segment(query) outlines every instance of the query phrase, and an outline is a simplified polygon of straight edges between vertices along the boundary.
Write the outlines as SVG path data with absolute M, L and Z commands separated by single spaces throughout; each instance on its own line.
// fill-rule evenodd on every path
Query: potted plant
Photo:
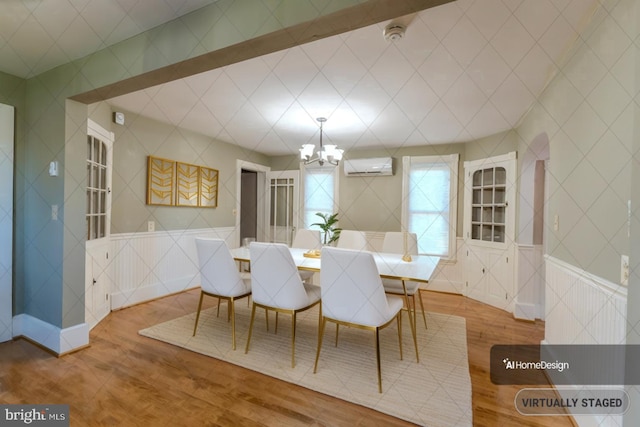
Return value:
M 330 215 L 317 212 L 316 215 L 322 218 L 322 222 L 312 224 L 312 226 L 318 226 L 322 230 L 323 234 L 323 244 L 327 245 L 339 239 L 341 228 L 335 227 L 338 221 L 337 216 L 339 214 L 335 213 Z

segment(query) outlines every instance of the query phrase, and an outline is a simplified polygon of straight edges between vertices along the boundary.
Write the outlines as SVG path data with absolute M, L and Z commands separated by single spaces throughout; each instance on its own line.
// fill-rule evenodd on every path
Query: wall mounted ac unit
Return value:
M 384 157 L 380 158 L 372 158 L 352 159 L 344 160 L 344 172 L 346 176 L 388 176 L 393 175 L 393 162 L 391 157 Z

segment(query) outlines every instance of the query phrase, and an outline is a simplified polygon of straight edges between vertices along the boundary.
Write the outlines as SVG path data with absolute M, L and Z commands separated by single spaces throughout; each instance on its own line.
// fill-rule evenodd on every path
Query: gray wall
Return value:
M 559 230 L 546 226 L 547 250 L 550 255 L 615 283 L 620 283 L 620 256 L 630 251 L 627 220 L 627 202 L 630 198 L 631 170 L 631 151 L 634 138 L 634 108 L 633 97 L 638 94 L 635 80 L 638 70 L 633 62 L 634 48 L 631 41 L 634 37 L 633 20 L 620 19 L 633 4 L 633 0 L 624 0 L 616 10 L 616 19 L 610 17 L 605 9 L 598 9 L 598 15 L 567 55 L 567 60 L 517 130 L 520 137 L 520 151 L 525 152 L 531 143 L 544 134 L 548 135 L 550 149 L 548 211 L 551 226 L 555 215 L 559 216 Z M 627 29 L 619 26 L 626 23 Z
M 125 126 L 114 125 L 110 128 L 115 132 L 115 141 L 113 153 L 113 180 L 111 233 L 121 233 L 147 231 L 147 221 L 154 220 L 156 230 L 190 229 L 235 226 L 235 218 L 232 213 L 236 206 L 236 160 L 250 160 L 257 163 L 268 165 L 270 160 L 265 156 L 183 129 L 125 111 Z M 146 205 L 147 172 L 147 159 L 148 155 L 219 169 L 218 208 L 204 208 Z

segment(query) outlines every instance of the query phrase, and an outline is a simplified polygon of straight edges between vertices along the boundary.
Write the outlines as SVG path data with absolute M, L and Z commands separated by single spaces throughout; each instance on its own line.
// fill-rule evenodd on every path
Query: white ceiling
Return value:
M 397 42 L 387 42 L 382 35 L 386 22 L 112 99 L 113 108 L 134 112 L 270 155 L 294 154 L 304 142 L 318 142 L 318 116 L 329 118 L 324 127 L 325 139 L 348 150 L 383 147 L 393 151 L 396 147 L 470 141 L 515 127 L 539 95 L 598 4 L 598 0 L 458 0 L 399 20 L 409 25 L 405 37 Z M 33 49 L 29 36 L 15 32 L 10 40 L 5 35 L 6 16 L 0 20 L 0 34 L 7 42 L 0 51 L 0 65 L 5 63 L 7 52 L 15 51 L 30 71 L 47 67 L 41 64 L 71 57 L 69 45 L 85 53 L 118 40 L 114 28 L 125 25 L 131 32 L 183 13 L 211 1 L 123 0 L 92 0 L 77 12 L 74 19 L 58 23 L 58 34 L 65 34 L 81 19 L 92 24 L 79 26 L 72 37 L 51 37 L 61 55 L 33 53 L 34 63 L 22 56 L 22 48 Z M 97 29 L 94 34 L 110 34 L 83 46 L 79 43 L 98 22 L 106 30 Z M 120 5 L 119 19 L 109 21 L 115 15 L 92 9 L 113 3 Z M 53 15 L 43 13 L 39 20 L 33 12 L 26 21 L 36 19 L 44 29 Z M 20 2 L 28 9 L 27 4 L 50 3 L 45 1 Z M 8 3 L 18 10 L 17 2 Z M 88 16 L 101 19 L 90 22 Z

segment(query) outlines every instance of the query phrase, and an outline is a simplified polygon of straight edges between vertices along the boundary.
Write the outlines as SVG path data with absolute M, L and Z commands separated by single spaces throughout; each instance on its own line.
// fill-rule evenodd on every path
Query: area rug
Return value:
M 427 312 L 428 329 L 425 329 L 420 316 L 417 329 L 420 363 L 416 362 L 415 351 L 406 312 L 403 316 L 403 345 L 404 359 L 400 361 L 397 334 L 395 323 L 381 331 L 380 336 L 383 394 L 378 393 L 374 338 L 372 332 L 341 326 L 338 347 L 335 347 L 335 324 L 327 323 L 317 374 L 312 373 L 317 346 L 318 312 L 316 307 L 298 315 L 296 334 L 296 366 L 292 369 L 290 356 L 291 330 L 291 317 L 280 315 L 277 334 L 274 334 L 274 313 L 270 314 L 270 330 L 266 330 L 264 310 L 257 311 L 249 353 L 244 352 L 248 331 L 250 310 L 243 301 L 236 304 L 236 328 L 237 350 L 231 350 L 231 332 L 224 303 L 217 318 L 215 308 L 202 311 L 196 336 L 192 336 L 195 312 L 139 331 L 141 335 L 162 341 L 351 402 L 424 426 L 435 427 L 472 426 L 471 386 L 467 355 L 465 318 Z

